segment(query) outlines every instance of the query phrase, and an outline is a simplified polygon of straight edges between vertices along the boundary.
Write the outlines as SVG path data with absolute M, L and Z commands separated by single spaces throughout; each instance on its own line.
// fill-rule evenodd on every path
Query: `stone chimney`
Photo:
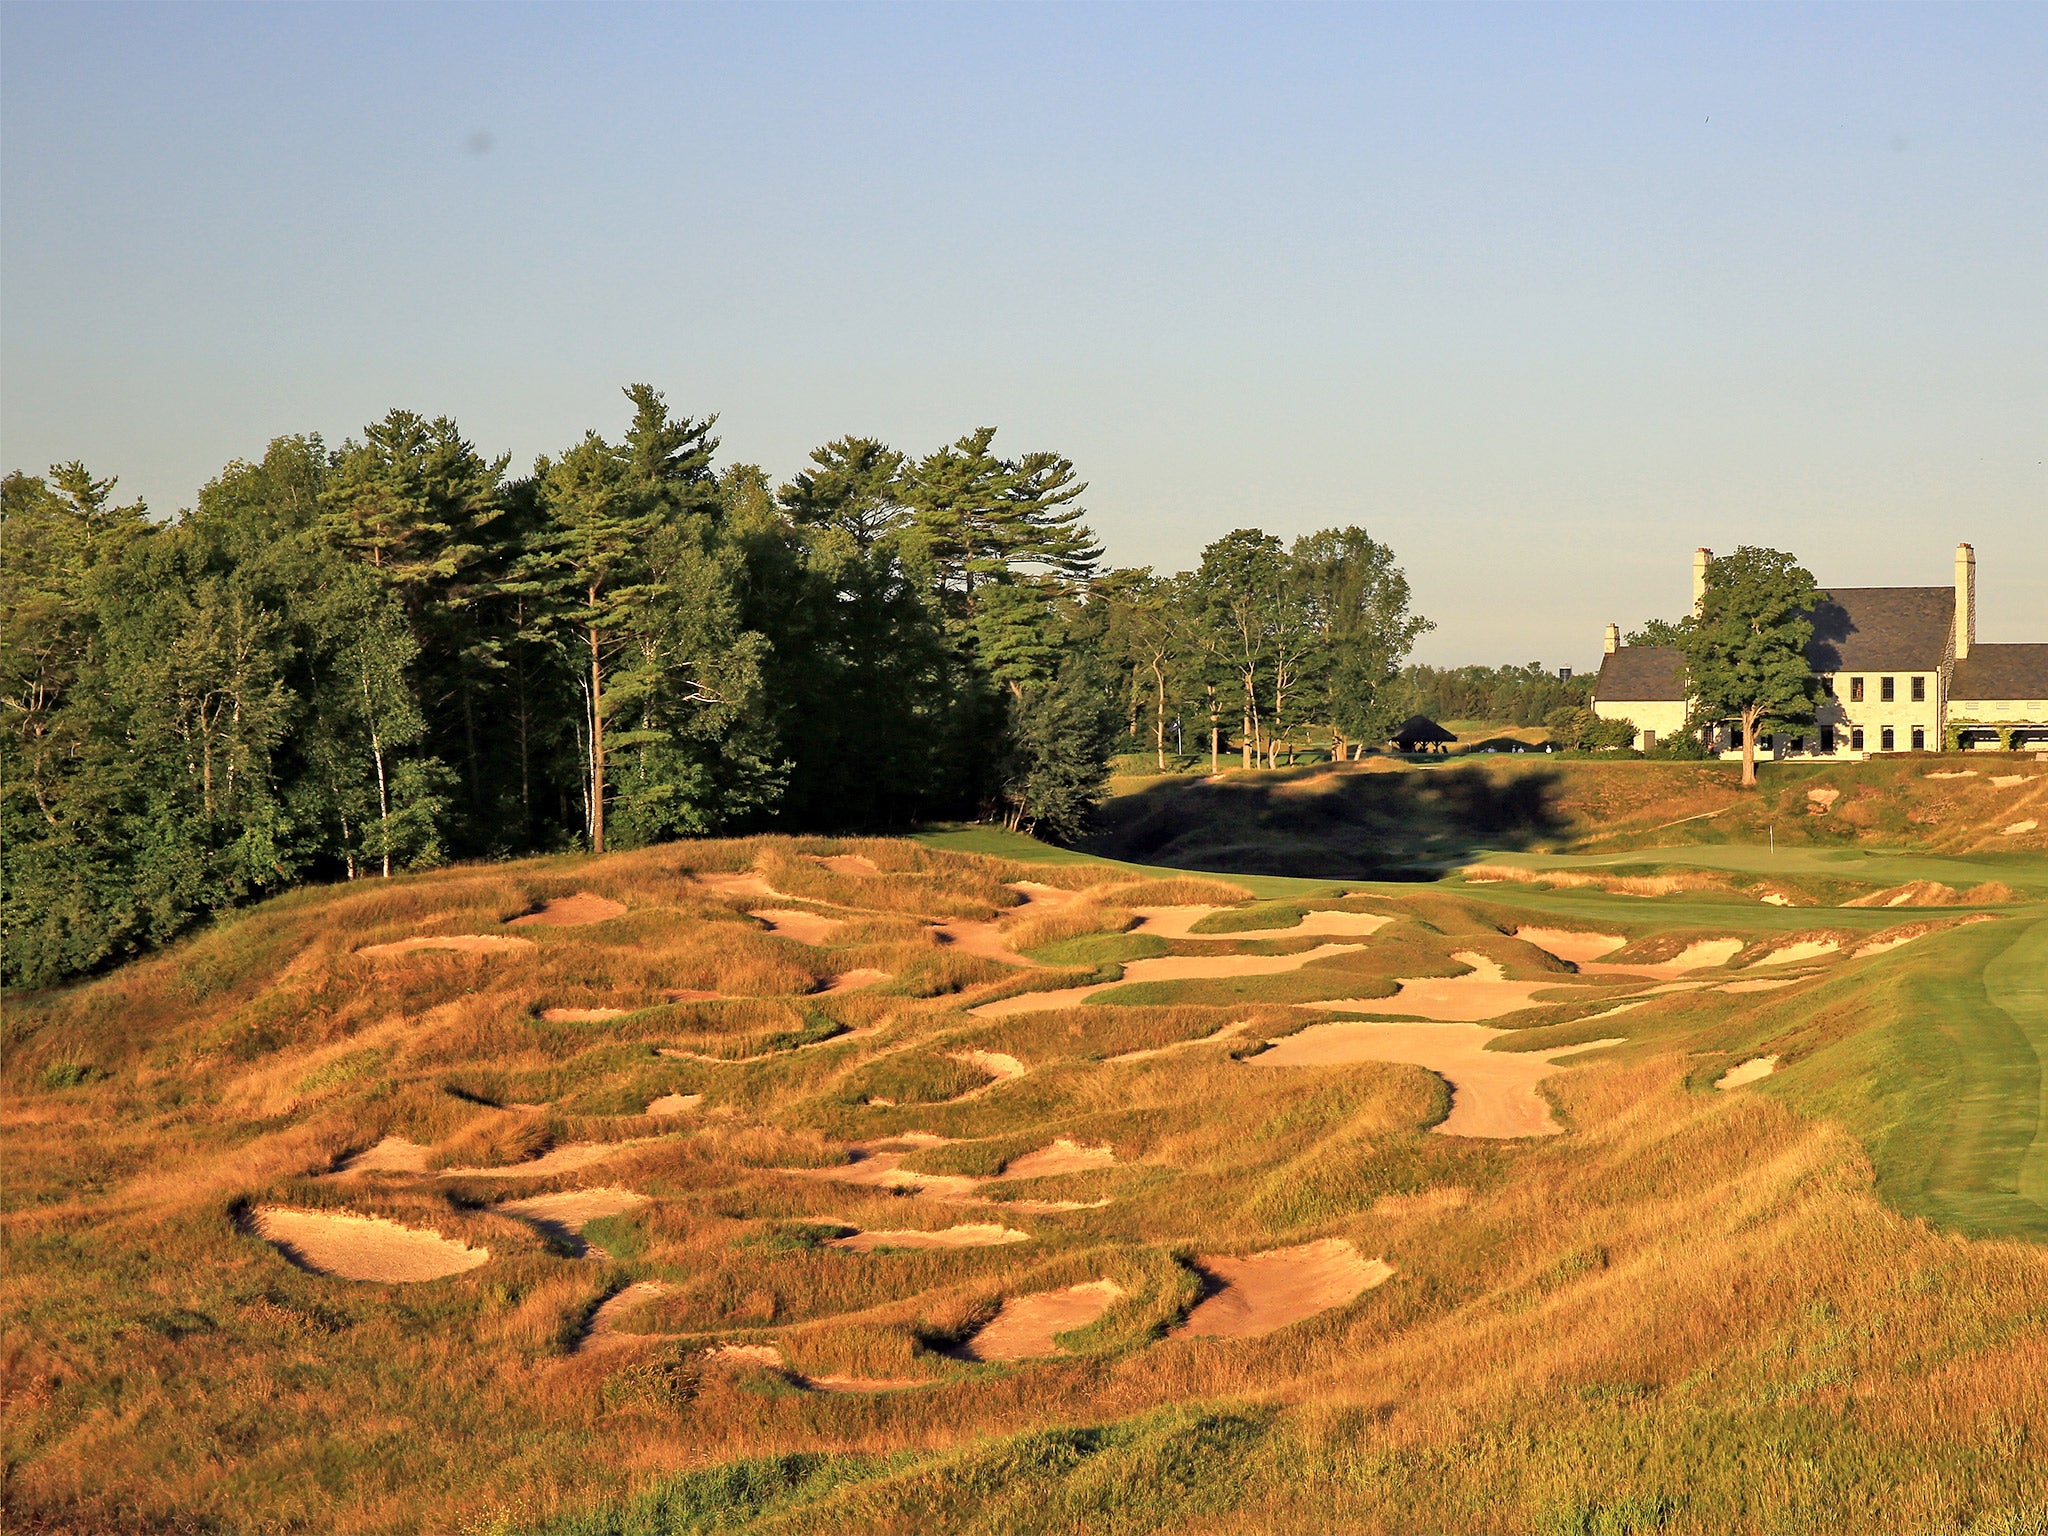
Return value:
M 1695 550 L 1693 561 L 1693 612 L 1697 617 L 1702 611 L 1707 582 L 1707 570 L 1713 558 L 1711 549 L 1702 547 Z
M 1955 554 L 1955 588 L 1954 653 L 1958 660 L 1967 658 L 1975 637 L 1975 560 L 1973 547 L 1967 542 L 1958 544 Z
M 1611 622 L 1605 626 L 1604 647 L 1606 654 L 1614 654 L 1620 647 L 1620 632 L 1617 624 Z

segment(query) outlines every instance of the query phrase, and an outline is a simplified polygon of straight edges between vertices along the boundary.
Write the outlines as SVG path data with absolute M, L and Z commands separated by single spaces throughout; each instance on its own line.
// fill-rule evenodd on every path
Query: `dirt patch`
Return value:
M 1129 932 L 1169 939 L 1222 942 L 1287 937 L 1316 936 L 1369 937 L 1394 919 L 1375 914 L 1320 910 L 1307 912 L 1292 926 L 1247 930 L 1225 933 L 1192 933 L 1193 924 L 1225 908 L 1199 905 L 1175 907 L 1137 907 L 1130 909 L 1143 919 Z
M 1657 962 L 1603 962 L 1582 964 L 1579 968 L 1585 974 L 1637 975 L 1664 978 L 1680 976 L 1689 972 L 1723 965 L 1744 947 L 1743 941 L 1733 938 L 1696 941 L 1668 960 Z
M 1125 1291 L 1111 1279 L 1101 1279 L 1055 1290 L 1006 1299 L 996 1317 L 965 1341 L 957 1352 L 963 1358 L 975 1361 L 1016 1360 L 1042 1357 L 1060 1353 L 1055 1336 L 1094 1324 Z
M 652 1099 L 646 1107 L 646 1114 L 656 1117 L 674 1117 L 691 1113 L 703 1102 L 704 1094 L 692 1094 L 672 1093 Z
M 1048 1146 L 1020 1156 L 1005 1164 L 1001 1176 L 1006 1179 L 1022 1179 L 1054 1176 L 1113 1166 L 1117 1163 L 1113 1149 L 1107 1145 L 1088 1147 L 1067 1139 L 1059 1139 Z
M 1453 958 L 1474 967 L 1468 974 L 1447 978 L 1402 978 L 1393 997 L 1336 999 L 1301 1005 L 1315 1009 L 1415 1017 L 1440 1022 L 1470 1022 L 1493 1018 L 1534 1005 L 1534 994 L 1558 988 L 1556 978 L 1530 982 L 1506 980 L 1501 967 L 1487 956 L 1473 952 L 1456 952 Z
M 422 1174 L 427 1172 L 431 1149 L 400 1136 L 386 1136 L 368 1149 L 346 1160 L 336 1169 L 337 1173 L 356 1174 L 377 1173 Z
M 630 1010 L 615 1007 L 581 1008 L 558 1007 L 543 1010 L 541 1018 L 547 1022 L 570 1023 L 593 1023 L 623 1016 Z
M 1548 1104 L 1535 1090 L 1536 1084 L 1558 1070 L 1556 1059 L 1624 1042 L 1611 1038 L 1540 1053 L 1492 1051 L 1486 1046 L 1508 1033 L 1469 1023 L 1388 1023 L 1352 1021 L 1316 1025 L 1276 1042 L 1269 1050 L 1246 1059 L 1246 1066 L 1269 1068 L 1338 1066 L 1370 1061 L 1420 1066 L 1445 1079 L 1452 1091 L 1451 1113 L 1432 1130 L 1439 1134 L 1491 1139 L 1511 1139 L 1560 1133 Z
M 1165 956 L 1125 961 L 1119 981 L 1015 996 L 987 1003 L 968 1011 L 979 1017 L 997 1017 L 1069 1007 L 1110 988 L 1149 982 L 1227 978 L 1277 974 L 1295 970 L 1315 960 L 1364 948 L 1357 944 L 1324 944 L 1310 951 L 1289 955 Z
M 1817 787 L 1806 790 L 1809 814 L 1826 814 L 1840 797 L 1840 790 L 1832 787 Z
M 490 1259 L 488 1248 L 472 1248 L 429 1230 L 408 1227 L 383 1218 L 337 1212 L 301 1210 L 282 1207 L 259 1207 L 249 1215 L 248 1227 L 300 1268 L 324 1275 L 353 1280 L 408 1284 L 441 1278 L 478 1267 Z
M 1838 953 L 1841 947 L 1838 939 L 1828 938 L 1800 941 L 1780 948 L 1754 962 L 1754 966 L 1772 966 L 1800 962 Z
M 842 854 L 821 857 L 818 861 L 823 867 L 835 873 L 851 877 L 866 877 L 882 874 L 877 864 L 866 856 L 854 854 Z
M 365 947 L 356 951 L 357 956 L 374 959 L 399 958 L 422 951 L 449 951 L 470 954 L 504 954 L 533 949 L 533 941 L 516 937 L 492 935 L 445 935 L 417 937 Z
M 622 1333 L 617 1326 L 623 1317 L 668 1291 L 668 1285 L 657 1281 L 640 1281 L 628 1285 L 601 1304 L 592 1314 L 578 1349 L 586 1350 L 614 1349 L 661 1342 L 672 1335 Z
M 773 933 L 806 945 L 822 945 L 843 925 L 843 921 L 793 909 L 768 908 L 750 911 L 748 915 L 766 923 Z
M 1624 947 L 1628 941 L 1624 936 L 1538 927 L 1523 927 L 1515 930 L 1512 936 L 1574 966 L 1599 960 L 1602 956 Z
M 1730 1068 L 1716 1080 L 1715 1086 L 1718 1090 L 1727 1091 L 1759 1080 L 1773 1073 L 1780 1059 L 1776 1054 L 1750 1059 Z
M 829 1240 L 826 1246 L 858 1252 L 871 1252 L 879 1248 L 920 1249 L 940 1249 L 997 1246 L 1030 1240 L 1029 1234 L 994 1224 L 964 1224 L 936 1231 L 910 1230 L 857 1231 L 847 1236 Z
M 1257 1338 L 1315 1314 L 1343 1305 L 1392 1276 L 1393 1269 L 1380 1259 L 1366 1260 L 1348 1241 L 1330 1239 L 1238 1257 L 1203 1255 L 1196 1264 L 1219 1289 L 1196 1306 L 1175 1333 L 1184 1337 Z
M 537 925 L 563 927 L 584 926 L 602 922 L 625 914 L 628 909 L 623 903 L 588 892 L 579 892 L 570 896 L 549 900 L 536 910 L 512 919 L 510 926 Z
M 541 1177 L 576 1171 L 605 1160 L 619 1153 L 644 1145 L 650 1138 L 635 1138 L 628 1140 L 605 1143 L 590 1142 L 563 1144 L 538 1157 L 519 1164 L 487 1167 L 457 1167 L 440 1170 L 439 1177 L 504 1178 Z

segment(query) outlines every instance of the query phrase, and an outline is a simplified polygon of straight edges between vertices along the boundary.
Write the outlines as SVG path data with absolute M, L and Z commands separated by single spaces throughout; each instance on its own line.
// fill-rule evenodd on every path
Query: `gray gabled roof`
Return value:
M 1681 682 L 1682 655 L 1678 648 L 1665 646 L 1627 646 L 1606 654 L 1595 687 L 1595 698 L 1600 702 L 1685 702 L 1685 692 Z
M 1938 670 L 1947 653 L 1955 615 L 1955 590 L 1951 587 L 1834 588 L 1810 616 L 1815 633 L 1805 649 L 1809 664 L 1816 673 Z
M 1969 655 L 1955 662 L 1950 689 L 1951 700 L 2048 700 L 2048 643 L 2018 644 L 1972 644 Z

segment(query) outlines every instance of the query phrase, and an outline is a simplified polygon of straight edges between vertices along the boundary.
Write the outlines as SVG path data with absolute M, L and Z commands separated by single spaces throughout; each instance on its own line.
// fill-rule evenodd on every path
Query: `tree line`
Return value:
M 1212 544 L 1195 571 L 1105 570 L 1074 464 L 1050 450 L 1007 455 L 986 427 L 919 457 L 860 436 L 826 443 L 782 486 L 751 464 L 716 465 L 715 418 L 677 415 L 651 386 L 632 386 L 627 427 L 614 441 L 593 431 L 517 476 L 444 419 L 394 411 L 334 449 L 314 434 L 276 439 L 258 461 L 230 463 L 178 517 L 159 522 L 78 463 L 8 476 L 0 490 L 0 682 L 8 717 L 0 739 L 0 954 L 9 984 L 46 984 L 160 944 L 205 916 L 306 881 L 377 877 L 445 862 L 763 830 L 876 830 L 975 817 L 1067 840 L 1082 833 L 1119 744 L 1144 743 L 1277 763 L 1316 722 L 1339 753 L 1383 736 L 1394 711 L 1389 685 L 1423 629 L 1391 551 L 1353 527 L 1282 541 L 1243 529 Z

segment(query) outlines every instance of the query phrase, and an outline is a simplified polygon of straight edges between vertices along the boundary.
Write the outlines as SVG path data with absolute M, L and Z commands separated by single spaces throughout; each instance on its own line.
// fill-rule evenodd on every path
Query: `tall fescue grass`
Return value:
M 756 839 L 468 871 L 288 897 L 108 979 L 8 1004 L 3 1238 L 8 1530 L 600 1533 L 925 1531 L 2040 1532 L 2048 1461 L 2048 1257 L 2025 1241 L 1965 1241 L 1897 1208 L 1955 1140 L 1942 1031 L 1999 1017 L 1982 981 L 2036 911 L 1941 933 L 1780 993 L 1676 993 L 1583 1029 L 1630 1041 L 1544 1083 L 1569 1135 L 1520 1144 L 1433 1135 L 1450 1104 L 1442 1080 L 1413 1066 L 1251 1071 L 1232 1055 L 1320 1017 L 1287 1004 L 1459 972 L 1468 949 L 1586 996 L 1523 1016 L 1523 1045 L 1561 1044 L 1614 993 L 1504 934 L 1520 920 L 1621 932 L 1645 955 L 1722 932 L 1773 948 L 1799 921 L 1775 908 L 1660 909 L 1595 893 L 1400 891 L 1361 904 L 1402 915 L 1358 950 L 1274 977 L 1121 989 L 1085 1006 L 986 1020 L 965 1013 L 1008 969 L 934 944 L 927 922 L 1009 912 L 1020 875 L 1083 893 L 1010 931 L 1077 958 L 1029 981 L 1089 976 L 1145 949 L 1124 934 L 1131 906 L 1245 899 L 1071 864 L 1043 870 L 892 842 Z M 1257 1340 L 1175 1337 L 1204 1286 L 1198 1258 L 1342 1236 L 1396 1272 L 1356 1301 Z M 485 1267 L 420 1286 L 355 1284 L 301 1271 L 246 1229 L 258 1203 L 377 1214 L 491 1249 Z M 967 1364 L 951 1352 L 1008 1297 L 1108 1277 L 1128 1294 L 1057 1357 L 1017 1366 Z M 520 928 L 533 950 L 365 961 L 358 948 L 419 932 L 484 932 L 549 898 L 588 889 L 628 904 L 629 916 L 585 929 Z M 959 1203 L 819 1178 L 864 1143 L 914 1129 L 953 1139 L 909 1154 L 909 1170 L 993 1180 Z M 848 921 L 822 949 L 775 937 L 689 876 L 748 870 Z M 589 1227 L 586 1258 L 500 1208 L 521 1195 L 608 1184 L 654 1201 Z M 997 1222 L 1029 1237 L 1004 1247 L 858 1252 L 828 1246 L 834 1234 Z M 1115 1167 L 1001 1182 L 1014 1159 L 1059 1137 L 1114 1149 Z M 329 1177 L 338 1160 L 393 1134 L 432 1148 L 430 1173 Z M 610 1160 L 560 1175 L 443 1177 L 448 1167 L 506 1168 L 577 1141 L 615 1144 Z M 596 1305 L 640 1279 L 666 1288 L 617 1323 L 642 1343 L 578 1351 Z M 1780 1075 L 1736 1095 L 1710 1087 L 1728 1063 L 1779 1053 Z M 703 1350 L 720 1342 L 774 1344 L 782 1368 L 719 1366 Z M 798 1378 L 839 1374 L 919 1383 L 864 1395 L 805 1391 Z M 1015 1055 L 1029 1071 L 1010 1083 L 955 1058 L 973 1048 Z M 816 994 L 856 965 L 892 973 L 872 993 Z M 543 1021 L 544 1007 L 629 1007 L 588 1024 Z M 1308 947 L 1250 925 L 1239 945 L 1258 954 Z M 643 1112 L 670 1092 L 703 1095 L 681 1118 Z M 816 862 L 845 852 L 878 866 L 855 875 Z M 1893 919 L 1856 913 L 1843 932 L 1871 933 Z M 1110 1202 L 1050 1213 L 1018 1201 Z M 665 1058 L 675 1048 L 758 1063 Z

